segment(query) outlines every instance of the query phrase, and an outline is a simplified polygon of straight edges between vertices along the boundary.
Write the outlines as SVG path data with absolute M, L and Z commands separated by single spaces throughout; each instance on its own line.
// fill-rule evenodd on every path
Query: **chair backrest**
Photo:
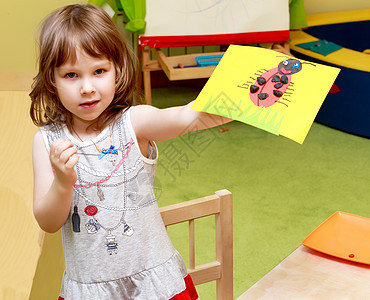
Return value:
M 217 300 L 229 300 L 233 299 L 233 240 L 232 205 L 232 193 L 227 190 L 216 191 L 213 195 L 160 208 L 162 218 L 166 227 L 172 225 L 184 222 L 189 222 L 189 266 L 188 271 L 192 278 L 195 285 L 201 284 L 211 281 L 216 280 L 217 296 Z M 216 260 L 202 265 L 195 266 L 195 251 L 194 228 L 194 220 L 205 216 L 215 215 L 216 247 Z

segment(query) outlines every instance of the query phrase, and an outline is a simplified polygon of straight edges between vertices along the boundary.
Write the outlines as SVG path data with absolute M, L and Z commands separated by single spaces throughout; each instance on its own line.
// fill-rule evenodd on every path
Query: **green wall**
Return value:
M 1 0 L 0 19 L 0 34 L 1 38 L 0 57 L 0 72 L 36 72 L 36 35 L 37 29 L 41 21 L 51 12 L 57 8 L 68 4 L 77 3 L 86 3 L 86 1 L 56 0 L 48 1 L 44 0 L 24 1 L 17 1 Z

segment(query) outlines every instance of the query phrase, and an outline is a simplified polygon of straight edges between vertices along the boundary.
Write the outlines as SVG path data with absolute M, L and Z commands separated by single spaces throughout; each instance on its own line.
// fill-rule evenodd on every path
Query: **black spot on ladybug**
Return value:
M 274 89 L 273 94 L 277 97 L 281 97 L 283 94 L 281 91 L 275 90 Z
M 269 95 L 266 93 L 260 93 L 259 95 L 258 93 L 258 98 L 261 100 L 263 100 L 267 98 L 268 98 Z
M 265 78 L 262 77 L 258 77 L 257 80 L 258 84 L 261 85 L 265 84 L 266 82 Z
M 280 80 L 283 84 L 287 84 L 288 82 L 288 77 L 285 75 L 283 75 Z
M 277 75 L 276 75 L 272 78 L 272 82 L 280 82 L 280 77 Z
M 273 86 L 277 89 L 281 88 L 283 85 L 284 84 L 280 82 L 276 84 Z
M 256 93 L 259 89 L 259 87 L 254 85 L 251 85 L 250 88 L 251 93 Z

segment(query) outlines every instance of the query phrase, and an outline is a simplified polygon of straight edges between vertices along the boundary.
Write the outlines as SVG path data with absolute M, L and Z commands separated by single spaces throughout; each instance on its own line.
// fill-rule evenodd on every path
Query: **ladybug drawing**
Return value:
M 291 80 L 291 76 L 301 71 L 302 69 L 302 62 L 296 59 L 291 59 L 289 58 L 279 63 L 277 68 L 269 69 L 271 70 L 262 69 L 255 74 L 257 78 L 251 78 L 255 82 L 248 82 L 238 87 L 247 88 L 250 90 L 250 99 L 257 107 L 269 107 L 278 102 L 286 106 L 288 106 L 287 102 L 291 102 L 288 98 L 293 94 L 294 88 L 294 84 Z M 305 62 L 304 63 L 309 64 Z

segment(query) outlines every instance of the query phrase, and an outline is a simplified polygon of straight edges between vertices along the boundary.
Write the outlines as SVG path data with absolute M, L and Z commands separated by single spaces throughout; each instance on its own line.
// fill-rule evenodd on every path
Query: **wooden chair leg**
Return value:
M 217 292 L 217 300 L 233 300 L 233 239 L 232 224 L 233 220 L 232 215 L 232 204 L 228 203 L 232 201 L 232 194 L 226 190 L 216 191 L 216 195 L 220 197 L 220 213 L 216 217 L 215 223 L 216 229 L 216 260 L 220 262 L 222 267 L 221 274 L 221 278 L 217 280 L 216 284 Z

